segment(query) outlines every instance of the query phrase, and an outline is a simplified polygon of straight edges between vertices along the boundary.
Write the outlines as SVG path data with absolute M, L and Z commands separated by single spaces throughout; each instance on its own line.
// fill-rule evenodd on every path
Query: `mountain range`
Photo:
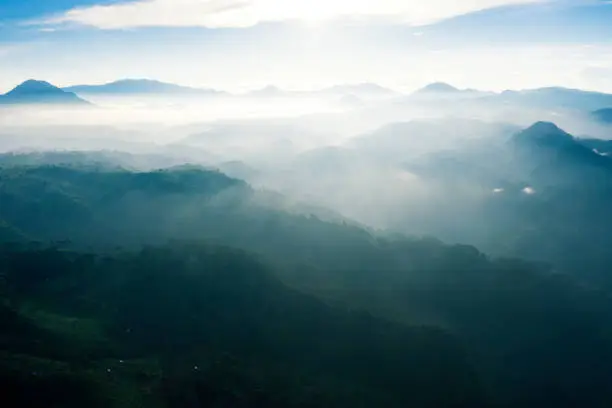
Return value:
M 252 91 L 246 94 L 247 96 L 262 97 L 286 97 L 299 96 L 330 97 L 348 97 L 370 99 L 379 99 L 396 97 L 402 95 L 394 90 L 372 83 L 358 83 L 356 84 L 350 84 L 336 85 L 316 90 L 308 91 L 288 91 L 273 85 L 269 85 L 263 88 Z
M 428 100 L 447 99 L 454 100 L 464 98 L 469 98 L 473 101 L 485 103 L 489 106 L 494 105 L 510 105 L 549 109 L 573 109 L 585 111 L 597 111 L 593 114 L 601 120 L 605 113 L 606 108 L 612 107 L 612 94 L 560 87 L 549 87 L 521 90 L 506 90 L 499 93 L 470 89 L 460 89 L 446 83 L 437 82 L 428 85 L 411 94 L 409 98 L 419 100 L 425 96 Z M 611 117 L 609 111 L 607 117 Z
M 612 94 L 559 87 L 546 87 L 531 90 L 511 91 L 505 91 L 495 96 L 503 103 L 520 104 L 532 106 L 536 107 L 578 109 L 586 111 L 596 110 L 611 107 L 612 105 Z
M 473 102 L 494 105 L 511 105 L 550 109 L 570 109 L 591 112 L 591 116 L 602 123 L 612 123 L 612 94 L 559 87 L 549 87 L 525 90 L 508 90 L 498 93 L 484 91 L 473 89 L 460 89 L 444 82 L 437 82 L 428 85 L 407 96 L 409 102 L 427 101 L 468 99 Z M 26 81 L 4 95 L 0 95 L 0 104 L 89 104 L 80 95 L 93 95 L 124 96 L 135 95 L 214 96 L 231 95 L 223 91 L 209 88 L 197 88 L 146 79 L 123 79 L 100 85 L 78 85 L 62 88 L 57 87 L 45 81 L 31 80 Z M 243 96 L 260 97 L 331 97 L 362 99 L 389 99 L 403 95 L 393 90 L 373 83 L 338 85 L 312 91 L 288 91 L 272 85 L 243 94 Z
M 184 86 L 155 80 L 143 79 L 123 79 L 100 85 L 76 85 L 63 88 L 64 91 L 82 95 L 170 95 L 202 95 L 218 96 L 228 94 L 223 91 L 210 88 L 200 88 Z M 373 83 L 337 85 L 313 91 L 290 91 L 271 85 L 248 92 L 244 96 L 261 97 L 269 97 L 314 96 L 340 96 L 353 95 L 357 97 L 372 98 L 380 98 L 398 96 L 397 92 Z
M 212 89 L 188 87 L 154 80 L 142 79 L 124 79 L 101 85 L 79 85 L 63 88 L 64 91 L 79 94 L 114 94 L 119 95 L 142 94 L 168 94 L 177 95 L 181 94 L 186 95 L 215 95 L 224 94 L 224 92 Z

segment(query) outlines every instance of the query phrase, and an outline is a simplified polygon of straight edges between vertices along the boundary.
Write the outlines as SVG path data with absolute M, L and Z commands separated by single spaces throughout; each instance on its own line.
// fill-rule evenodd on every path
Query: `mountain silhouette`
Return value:
M 548 184 L 577 184 L 608 182 L 612 181 L 612 161 L 609 157 L 603 156 L 554 124 L 549 122 L 538 122 L 530 127 L 516 134 L 511 140 L 514 150 L 514 158 L 523 170 L 531 171 L 532 180 L 544 182 Z
M 251 91 L 247 94 L 248 96 L 259 97 L 282 97 L 291 95 L 293 92 L 286 91 L 280 88 L 273 85 L 269 85 L 263 88 Z
M 592 111 L 592 116 L 598 121 L 602 123 L 608 124 L 612 124 L 612 108 L 603 108 L 605 109 L 600 109 L 593 112 Z
M 516 91 L 506 91 L 492 97 L 499 101 L 507 103 L 532 106 L 546 108 L 558 108 L 575 109 L 591 111 L 612 106 L 612 94 L 588 91 L 577 89 L 558 87 L 547 87 L 528 90 Z
M 8 105 L 13 104 L 56 104 L 87 105 L 90 103 L 71 92 L 67 92 L 45 81 L 31 80 L 27 80 L 7 93 L 0 96 L 0 104 Z
M 347 96 L 350 95 L 354 95 L 358 97 L 383 98 L 397 96 L 397 92 L 374 83 L 362 83 L 358 84 L 335 85 L 324 89 L 318 92 L 325 94 L 334 94 Z
M 573 136 L 561 129 L 554 123 L 540 121 L 542 122 L 537 122 L 528 128 L 518 133 L 514 137 L 514 142 L 521 144 L 530 144 L 544 147 L 555 147 L 566 146 L 574 144 L 579 145 L 574 140 Z
M 432 98 L 435 99 L 439 97 L 444 99 L 451 98 L 449 99 L 463 98 L 463 97 L 471 99 L 493 95 L 491 92 L 488 92 L 470 88 L 466 89 L 459 89 L 447 83 L 441 82 L 436 82 L 427 85 L 413 93 L 412 96 L 417 97 L 424 97 L 428 99 Z
M 459 89 L 449 84 L 442 82 L 436 82 L 427 85 L 416 92 L 419 93 L 456 93 L 461 92 Z
M 121 95 L 132 94 L 187 94 L 196 95 L 219 94 L 223 92 L 212 89 L 204 89 L 188 87 L 153 80 L 143 79 L 124 79 L 101 85 L 80 85 L 63 88 L 63 90 L 69 92 L 73 92 L 77 94 L 117 94 Z
M 504 106 L 513 105 L 524 107 L 533 107 L 547 109 L 570 109 L 590 112 L 601 121 L 612 123 L 612 108 L 612 94 L 576 89 L 560 87 L 549 87 L 521 90 L 507 90 L 500 92 L 493 92 L 474 89 L 460 89 L 443 82 L 434 82 L 416 91 L 412 96 L 419 97 L 425 96 L 429 99 L 438 97 L 447 98 L 452 96 L 452 99 L 465 98 L 475 102 L 484 103 L 486 107 L 498 105 Z

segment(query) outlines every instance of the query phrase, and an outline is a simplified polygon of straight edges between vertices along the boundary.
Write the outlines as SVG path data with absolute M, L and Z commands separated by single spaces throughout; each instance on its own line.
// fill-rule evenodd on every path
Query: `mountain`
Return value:
M 539 122 L 516 134 L 511 140 L 514 150 L 514 159 L 526 170 L 531 169 L 530 178 L 537 183 L 548 185 L 594 185 L 598 183 L 608 185 L 612 180 L 612 160 L 584 144 L 552 123 L 546 122 Z
M 45 81 L 29 80 L 17 86 L 17 87 L 5 94 L 0 96 L 0 104 L 53 104 L 88 105 L 89 103 L 72 92 L 65 91 Z
M 557 147 L 577 144 L 574 139 L 573 136 L 561 129 L 553 123 L 549 122 L 537 122 L 528 128 L 518 133 L 514 137 L 514 142 L 521 144 L 531 144 L 543 147 Z
M 486 96 L 492 93 L 473 89 L 460 89 L 446 83 L 440 82 L 434 82 L 414 92 L 411 96 L 414 97 L 423 97 L 427 99 L 432 98 L 449 98 L 453 99 L 460 98 L 468 98 L 472 99 Z
M 257 97 L 289 97 L 293 96 L 300 97 L 335 97 L 354 96 L 358 98 L 371 99 L 389 98 L 400 94 L 392 90 L 373 83 L 359 83 L 357 84 L 351 84 L 337 85 L 317 90 L 297 91 L 291 91 L 285 90 L 273 85 L 269 85 L 263 88 L 251 91 L 246 95 Z
M 293 92 L 286 91 L 278 87 L 271 85 L 269 85 L 263 88 L 254 90 L 247 93 L 247 96 L 258 97 L 282 97 L 291 95 Z
M 80 398 L 89 385 L 120 401 L 136 401 L 134 406 L 169 407 L 231 406 L 236 407 L 379 407 L 457 408 L 462 407 L 612 407 L 612 390 L 607 386 L 612 375 L 612 316 L 609 295 L 541 265 L 514 260 L 493 260 L 467 244 L 448 246 L 432 238 L 411 239 L 391 234 L 373 232 L 348 223 L 334 223 L 261 204 L 258 191 L 216 172 L 185 169 L 138 173 L 53 166 L 31 167 L 1 166 L 0 200 L 4 224 L 42 242 L 71 239 L 71 246 L 91 248 L 91 241 L 107 242 L 99 254 L 46 250 L 1 252 L 0 296 L 8 290 L 7 302 L 0 302 L 0 378 L 12 394 L 27 389 L 21 396 L 69 395 L 73 404 L 52 400 L 34 406 L 23 400 L 7 406 L 124 407 Z M 527 236 L 534 250 L 549 246 L 574 259 L 581 245 L 591 247 L 600 244 L 575 231 L 588 231 L 589 237 L 609 236 L 609 218 L 609 200 L 603 200 L 605 213 L 589 211 L 596 223 L 581 226 L 566 211 L 583 203 L 572 195 L 555 203 L 565 205 L 552 220 L 550 201 L 529 212 L 545 194 L 536 194 L 517 215 L 509 221 L 521 228 L 507 240 L 530 233 L 535 222 L 547 233 Z M 112 248 L 166 242 L 173 239 L 200 240 L 241 249 L 228 251 L 206 246 L 146 248 L 134 253 Z M 159 405 L 145 399 L 159 392 L 170 392 L 171 403 Z M 485 222 L 486 230 L 514 214 L 506 211 Z M 570 246 L 556 245 L 561 226 L 565 228 Z M 493 405 L 479 404 L 480 384 Z M 480 208 L 477 217 L 468 221 L 471 230 L 483 223 Z M 581 257 L 581 273 L 594 265 Z M 609 238 L 600 255 L 609 259 Z M 546 124 L 531 130 L 556 131 Z M 332 150 L 316 156 L 338 158 Z M 457 207 L 457 199 L 448 195 L 445 200 Z M 376 318 L 354 311 L 366 309 Z M 493 242 L 504 236 L 487 236 Z M 311 296 L 323 296 L 324 304 Z
M 388 162 L 402 163 L 409 159 L 438 150 L 442 147 L 446 149 L 453 149 L 457 143 L 464 144 L 467 134 L 472 139 L 492 139 L 513 133 L 517 129 L 512 126 L 496 123 L 489 123 L 476 120 L 462 119 L 455 119 L 433 120 L 422 119 L 405 122 L 395 122 L 387 124 L 369 133 L 355 137 L 350 141 L 350 146 L 359 150 L 365 155 L 378 158 Z
M 612 94 L 603 93 L 574 89 L 559 87 L 538 88 L 538 89 L 515 91 L 505 91 L 500 94 L 493 96 L 497 101 L 505 103 L 525 105 L 552 109 L 557 108 L 576 109 L 588 111 L 592 111 L 612 106 Z
M 197 244 L 173 245 L 111 255 L 53 250 L 18 250 L 0 246 L 0 257 L 4 261 L 3 275 L 11 301 L 0 302 L 1 345 L 0 381 L 9 388 L 5 408 L 30 407 L 107 407 L 112 408 L 145 407 L 268 407 L 272 408 L 349 407 L 489 408 L 488 398 L 463 348 L 453 336 L 435 328 L 413 327 L 376 318 L 366 312 L 331 306 L 284 285 L 274 274 L 273 269 L 258 260 L 257 256 L 238 250 Z
M 457 88 L 449 84 L 441 82 L 432 83 L 427 85 L 416 92 L 417 93 L 459 93 L 462 91 Z
M 499 106 L 514 106 L 539 108 L 555 110 L 560 109 L 572 109 L 590 112 L 595 111 L 594 115 L 605 122 L 605 117 L 612 121 L 610 111 L 606 112 L 606 108 L 612 107 L 612 94 L 560 87 L 550 87 L 522 90 L 506 90 L 500 93 L 489 92 L 472 89 L 459 89 L 444 82 L 437 82 L 428 85 L 416 91 L 412 96 L 420 97 L 435 98 L 441 97 L 454 99 L 459 98 L 470 98 L 471 101 L 485 103 L 484 107 Z
M 64 91 L 71 92 L 78 94 L 115 94 L 119 95 L 142 94 L 177 94 L 200 95 L 215 95 L 223 92 L 212 89 L 204 89 L 181 86 L 176 84 L 166 83 L 154 80 L 142 79 L 125 79 L 101 85 L 79 85 L 64 88 Z
M 608 124 L 612 124 L 612 108 L 603 108 L 605 109 L 600 109 L 593 112 L 592 111 L 592 116 L 598 121 L 602 123 Z
M 604 156 L 608 156 L 612 155 L 612 141 L 608 140 L 588 138 L 581 138 L 579 140 L 581 144 L 591 149 L 596 153 Z
M 362 98 L 386 98 L 400 95 L 395 91 L 373 83 L 362 83 L 360 84 L 356 84 L 338 85 L 323 89 L 318 93 L 337 95 L 343 95 L 347 96 L 352 95 Z

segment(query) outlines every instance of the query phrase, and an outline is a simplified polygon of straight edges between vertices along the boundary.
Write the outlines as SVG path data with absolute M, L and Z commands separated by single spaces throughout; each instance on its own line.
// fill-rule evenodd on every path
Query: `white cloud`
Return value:
M 346 17 L 353 18 L 386 18 L 414 25 L 422 25 L 471 12 L 502 6 L 510 5 L 547 2 L 551 0 L 359 0 L 138 0 L 124 3 L 77 8 L 68 11 L 61 15 L 45 19 L 41 23 L 50 25 L 63 24 L 75 24 L 96 27 L 102 29 L 121 29 L 158 26 L 166 27 L 196 26 L 213 28 L 222 27 L 248 27 L 263 22 L 274 22 L 291 20 L 322 21 Z

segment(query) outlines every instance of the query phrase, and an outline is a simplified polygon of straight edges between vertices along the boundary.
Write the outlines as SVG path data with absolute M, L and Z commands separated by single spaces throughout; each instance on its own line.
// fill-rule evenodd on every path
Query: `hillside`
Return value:
M 0 255 L 5 265 L 0 319 L 4 329 L 0 335 L 0 378 L 6 387 L 7 407 L 99 407 L 162 407 L 247 406 L 290 407 L 347 406 L 488 407 L 474 374 L 450 336 L 434 329 L 410 328 L 376 319 L 368 314 L 336 309 L 284 286 L 250 254 L 217 247 L 190 244 L 148 249 L 139 252 L 98 255 L 46 249 L 0 248 Z
M 265 194 L 220 173 L 194 168 L 181 168 L 145 173 L 50 166 L 4 168 L 0 174 L 0 213 L 5 222 L 29 237 L 45 241 L 64 241 L 71 248 L 95 248 L 106 253 L 121 245 L 132 248 L 174 240 L 197 239 L 251 251 L 272 267 L 271 273 L 285 283 L 340 307 L 367 311 L 376 316 L 412 326 L 438 327 L 456 337 L 456 347 L 465 347 L 468 358 L 491 401 L 504 406 L 540 407 L 545 403 L 561 407 L 604 406 L 612 401 L 612 395 L 604 385 L 612 373 L 612 336 L 609 297 L 567 275 L 560 275 L 547 266 L 520 261 L 491 259 L 469 245 L 446 245 L 434 239 L 419 239 L 375 233 L 344 221 L 332 222 L 304 213 L 292 211 L 281 202 L 267 200 Z M 153 277 L 140 280 L 169 289 L 150 296 L 168 295 L 164 302 L 176 301 L 187 293 Z M 164 273 L 181 269 L 147 254 L 149 273 Z M 160 306 L 150 306 L 147 313 L 163 316 L 178 325 L 183 321 Z M 158 330 L 160 322 L 138 316 L 133 318 Z M 330 323 L 329 330 L 340 336 L 347 326 Z M 588 382 L 573 376 L 577 372 L 589 372 Z M 187 329 L 176 325 L 162 331 L 164 334 Z M 348 344 L 344 343 L 330 355 L 341 356 Z M 91 287 L 102 288 L 111 283 L 102 280 Z M 135 298 L 134 302 L 147 306 L 150 300 Z M 556 392 L 543 395 L 537 390 L 552 388 Z M 286 335 L 304 330 L 291 326 Z M 248 303 L 246 309 L 254 313 L 259 308 Z M 138 310 L 133 303 L 119 310 Z M 260 279 L 249 284 L 252 289 L 260 286 Z M 295 349 L 312 350 L 300 342 Z M 448 375 L 449 384 L 455 384 L 458 378 Z M 347 335 L 351 343 L 361 335 Z M 46 271 L 62 271 L 66 268 L 59 266 Z M 74 283 L 71 287 L 80 288 L 88 285 Z M 377 349 L 370 339 L 368 350 Z M 409 345 L 401 353 L 412 353 Z M 129 301 L 132 296 L 115 296 Z M 322 348 L 311 352 L 321 356 Z M 406 376 L 404 368 L 396 376 Z M 290 315 L 301 316 L 303 309 Z M 397 350 L 390 344 L 383 349 Z M 410 367 L 429 366 L 415 363 Z M 150 333 L 143 338 L 154 340 Z M 244 340 L 253 337 L 243 333 Z M 277 310 L 291 309 L 288 305 Z

